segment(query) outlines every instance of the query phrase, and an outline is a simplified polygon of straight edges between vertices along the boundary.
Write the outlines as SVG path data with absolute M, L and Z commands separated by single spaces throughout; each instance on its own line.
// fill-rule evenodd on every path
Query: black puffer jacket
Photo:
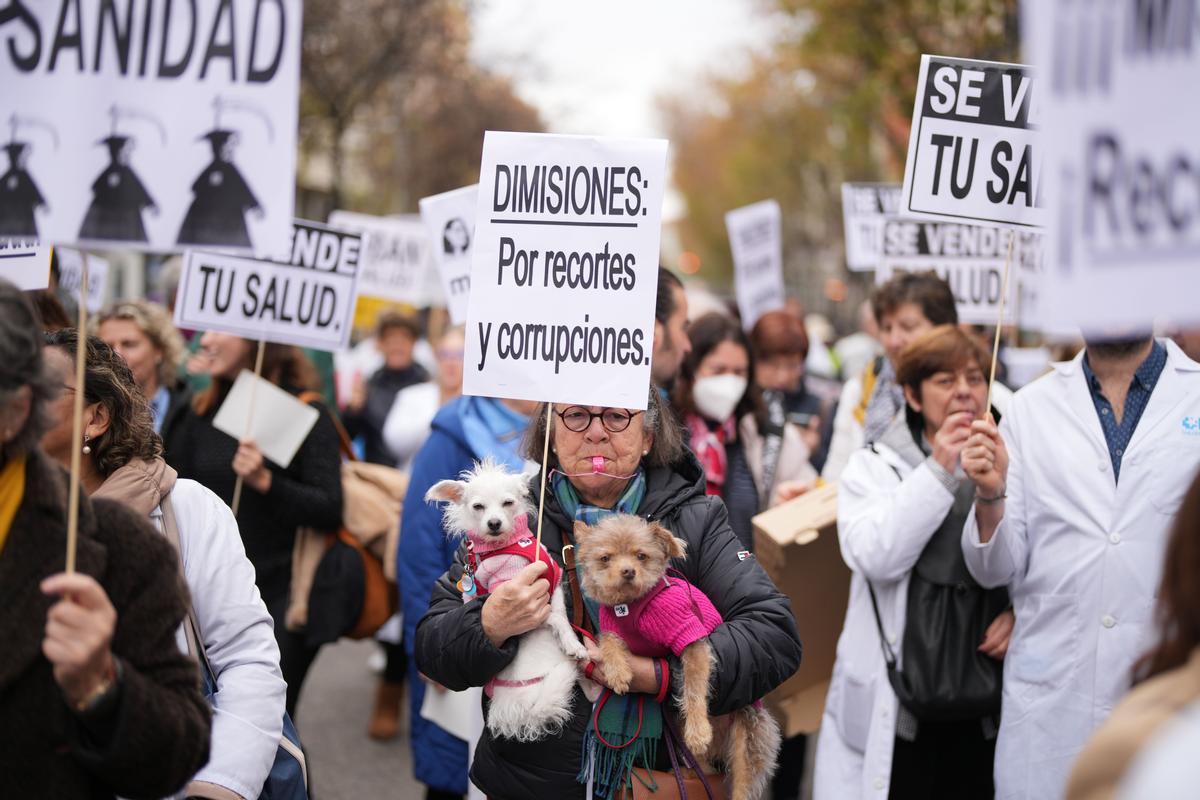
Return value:
M 650 469 L 640 514 L 661 523 L 688 543 L 688 558 L 671 563 L 709 597 L 726 621 L 709 637 L 716 655 L 710 710 L 720 715 L 747 705 L 781 684 L 799 668 L 801 647 L 789 601 L 781 595 L 753 557 L 739 558 L 742 548 L 729 526 L 725 507 L 719 498 L 706 496 L 704 474 L 692 455 L 672 468 Z M 430 607 L 416 630 L 415 654 L 420 671 L 453 690 L 482 685 L 509 664 L 516 652 L 516 638 L 497 650 L 483 632 L 480 613 L 483 599 L 464 604 L 455 584 L 461 576 L 464 550 L 460 551 L 453 568 L 434 586 Z M 583 736 L 591 706 L 576 688 L 574 718 L 560 736 L 531 743 L 492 738 L 486 729 L 476 751 L 471 778 L 489 797 L 504 800 L 531 798 L 583 798 L 585 787 L 575 781 L 581 762 Z M 543 543 L 560 562 L 564 531 L 574 524 L 547 492 Z M 565 597 L 570 616 L 571 596 Z

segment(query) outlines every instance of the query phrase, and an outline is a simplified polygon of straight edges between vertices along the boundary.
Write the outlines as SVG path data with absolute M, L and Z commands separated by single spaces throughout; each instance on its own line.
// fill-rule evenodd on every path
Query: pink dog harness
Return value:
M 544 545 L 538 547 L 535 539 L 531 536 L 527 517 L 522 516 L 515 519 L 513 535 L 504 543 L 492 546 L 472 532 L 468 534 L 466 571 L 458 586 L 464 593 L 464 601 L 475 595 L 485 596 L 516 575 L 522 568 L 535 561 L 543 561 L 549 566 L 544 576 L 550 583 L 550 593 L 554 592 L 561 581 L 562 569 L 552 558 Z

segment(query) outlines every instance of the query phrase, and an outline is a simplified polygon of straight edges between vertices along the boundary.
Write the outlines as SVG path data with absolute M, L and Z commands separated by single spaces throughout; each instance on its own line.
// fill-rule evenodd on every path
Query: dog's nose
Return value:
M 636 575 L 636 570 L 632 567 L 625 567 L 621 569 L 621 574 L 624 579 L 629 580 L 633 579 Z
M 494 518 L 488 521 L 487 524 L 488 529 L 493 533 L 499 532 L 502 526 L 501 520 Z

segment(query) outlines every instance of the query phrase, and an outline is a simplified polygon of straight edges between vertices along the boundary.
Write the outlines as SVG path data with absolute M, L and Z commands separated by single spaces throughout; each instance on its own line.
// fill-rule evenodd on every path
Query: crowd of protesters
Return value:
M 545 621 L 552 586 L 536 564 L 486 597 L 464 604 L 459 586 L 467 558 L 461 537 L 446 536 L 440 507 L 424 501 L 428 488 L 489 458 L 518 472 L 549 470 L 546 541 L 559 568 L 575 522 L 593 524 L 621 511 L 661 522 L 688 545 L 677 570 L 709 597 L 724 619 L 714 639 L 711 711 L 724 714 L 766 696 L 797 670 L 803 639 L 788 602 L 753 558 L 755 514 L 837 481 L 839 550 L 853 578 L 812 765 L 805 769 L 806 737 L 786 741 L 772 796 L 798 799 L 807 772 L 816 798 L 1079 798 L 1169 796 L 1162 787 L 1195 778 L 1195 766 L 1164 755 L 1196 742 L 1200 709 L 1200 365 L 1171 339 L 1142 334 L 1091 340 L 1018 392 L 990 381 L 991 341 L 958 322 L 951 288 L 933 274 L 901 274 L 874 290 L 858 331 L 834 343 L 792 306 L 765 314 L 748 328 L 731 309 L 689 314 L 689 292 L 672 272 L 659 273 L 647 410 L 551 407 L 523 401 L 463 395 L 464 333 L 397 310 L 383 312 L 373 333 L 370 372 L 338 375 L 342 398 L 301 349 L 268 343 L 261 352 L 261 376 L 319 412 L 289 465 L 276 464 L 253 439 L 229 437 L 214 422 L 240 372 L 255 369 L 257 343 L 221 333 L 176 331 L 167 309 L 141 298 L 107 307 L 83 336 L 46 292 L 31 297 L 0 281 L 0 632 L 0 783 L 16 797 L 258 797 L 264 790 L 321 643 L 289 612 L 310 582 L 295 568 L 303 531 L 338 532 L 354 509 L 342 483 L 347 446 L 367 462 L 400 471 L 408 483 L 387 564 L 398 598 L 393 619 L 378 629 L 384 667 L 364 735 L 389 740 L 406 727 L 416 776 L 430 798 L 462 798 L 472 783 L 490 798 L 583 797 L 597 789 L 579 778 L 598 744 L 584 736 L 593 706 L 577 689 L 574 719 L 546 742 L 508 742 L 485 730 L 471 742 L 422 715 L 426 693 L 480 688 L 512 661 L 518 637 Z M 66 471 L 80 457 L 78 571 L 62 575 L 68 512 Z M 679 658 L 669 655 L 665 673 L 645 659 L 630 688 L 651 698 L 663 687 L 681 690 Z M 608 460 L 603 478 L 572 470 L 599 455 Z M 603 656 L 589 645 L 592 679 L 604 683 Z M 84 417 L 77 437 L 71 410 L 80 391 Z M 83 350 L 84 385 L 76 385 L 75 362 Z M 543 464 L 541 441 L 548 435 L 554 449 Z

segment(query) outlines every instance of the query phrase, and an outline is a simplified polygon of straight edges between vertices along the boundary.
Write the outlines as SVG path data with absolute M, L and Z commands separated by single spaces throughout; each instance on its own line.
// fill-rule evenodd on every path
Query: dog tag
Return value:
M 462 592 L 464 598 L 473 598 L 476 593 L 475 581 L 469 573 L 465 573 L 457 584 L 457 588 Z
M 626 617 L 629 613 L 629 609 L 627 605 L 623 604 L 620 604 L 613 607 L 614 612 L 617 617 Z

